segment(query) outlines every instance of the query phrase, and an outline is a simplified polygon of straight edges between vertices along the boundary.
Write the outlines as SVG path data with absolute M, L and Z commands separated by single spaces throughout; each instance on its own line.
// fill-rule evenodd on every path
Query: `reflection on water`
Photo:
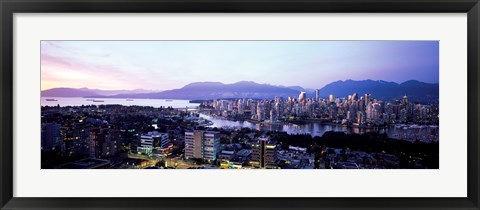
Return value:
M 200 117 L 209 120 L 214 124 L 208 127 L 229 128 L 239 127 L 248 128 L 265 131 L 283 131 L 289 134 L 308 134 L 312 136 L 322 136 L 326 131 L 331 131 L 360 134 L 370 132 L 386 133 L 391 138 L 407 140 L 411 141 L 418 140 L 425 142 L 438 141 L 438 127 L 432 127 L 424 126 L 412 128 L 390 126 L 385 128 L 370 128 L 348 127 L 339 125 L 325 124 L 315 122 L 307 123 L 299 125 L 295 124 L 281 124 L 253 123 L 246 121 L 235 121 L 212 117 L 204 114 L 200 114 Z
M 308 134 L 314 136 L 322 136 L 325 132 L 330 131 L 361 134 L 367 132 L 373 132 L 385 133 L 391 138 L 412 141 L 419 140 L 424 142 L 437 141 L 439 140 L 439 127 L 421 126 L 401 127 L 391 126 L 380 129 L 369 129 L 354 127 L 346 127 L 339 125 L 324 124 L 316 122 L 299 125 L 293 124 L 269 124 L 265 123 L 261 124 L 257 123 L 253 123 L 246 121 L 234 121 L 212 117 L 204 114 L 200 114 L 200 117 L 207 119 L 214 123 L 209 127 L 216 127 L 220 128 L 229 127 L 242 127 L 267 131 L 283 131 L 289 134 Z M 56 105 L 65 106 L 98 105 L 103 104 L 115 104 L 127 106 L 137 105 L 138 106 L 164 107 L 183 108 L 190 107 L 189 111 L 200 104 L 197 103 L 191 103 L 187 100 L 146 99 L 131 99 L 105 98 L 98 99 L 96 103 L 92 98 L 65 98 L 59 97 L 51 98 L 41 97 L 41 106 L 58 106 Z

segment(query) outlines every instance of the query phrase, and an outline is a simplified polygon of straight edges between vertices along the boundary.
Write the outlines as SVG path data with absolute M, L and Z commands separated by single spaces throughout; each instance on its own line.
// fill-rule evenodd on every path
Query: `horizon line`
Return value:
M 196 83 L 220 83 L 224 85 L 229 85 L 238 83 L 243 82 L 251 82 L 262 85 L 268 85 L 280 87 L 293 87 L 297 86 L 302 88 L 306 90 L 312 90 L 321 89 L 333 83 L 338 82 L 354 81 L 358 82 L 365 81 L 381 81 L 385 82 L 398 84 L 402 84 L 409 81 L 416 81 L 428 84 L 439 84 L 439 82 L 432 83 L 430 82 L 426 82 L 414 79 L 406 80 L 402 82 L 398 83 L 398 82 L 382 80 L 376 80 L 370 79 L 360 80 L 346 79 L 344 80 L 339 80 L 333 81 L 329 83 L 321 88 L 306 88 L 300 85 L 289 85 L 291 86 L 283 85 L 278 85 L 267 83 L 261 83 L 253 81 L 249 81 L 245 80 L 239 81 L 232 83 L 225 83 L 218 81 L 206 81 L 192 82 L 177 88 L 160 90 L 150 89 L 144 88 L 126 89 L 122 88 L 116 89 L 103 89 L 99 88 L 81 87 L 57 87 L 45 89 L 41 89 L 41 91 L 45 91 L 47 90 L 63 88 L 74 89 L 87 89 L 91 90 L 112 91 L 128 91 L 143 90 L 151 92 L 154 92 L 159 91 L 157 92 L 172 90 L 176 89 L 180 89 L 188 85 Z

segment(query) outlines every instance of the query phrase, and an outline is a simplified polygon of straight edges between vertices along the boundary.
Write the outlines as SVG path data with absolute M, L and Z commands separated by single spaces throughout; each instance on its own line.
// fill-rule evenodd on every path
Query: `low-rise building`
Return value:
M 232 160 L 235 156 L 235 152 L 234 151 L 222 150 L 218 155 L 218 159 L 222 161 L 228 161 Z
M 140 146 L 138 147 L 137 148 L 137 152 L 141 154 L 150 155 L 152 155 L 154 151 L 155 150 L 163 152 L 164 150 L 168 150 L 171 146 L 169 139 L 168 133 L 162 133 L 155 131 L 153 132 L 149 132 L 146 134 L 141 136 L 140 142 Z

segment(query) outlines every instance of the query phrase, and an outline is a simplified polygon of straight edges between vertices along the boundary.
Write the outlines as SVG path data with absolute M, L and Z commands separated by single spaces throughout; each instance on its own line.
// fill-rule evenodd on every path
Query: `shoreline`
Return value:
M 236 122 L 248 122 L 257 125 L 295 125 L 299 126 L 311 123 L 317 123 L 320 125 L 326 125 L 343 127 L 348 128 L 354 128 L 370 130 L 378 130 L 392 128 L 400 129 L 405 128 L 439 128 L 439 125 L 430 125 L 408 124 L 390 124 L 382 126 L 363 126 L 352 124 L 345 124 L 330 122 L 325 122 L 324 120 L 320 120 L 310 119 L 298 121 L 299 120 L 291 121 L 278 121 L 276 122 L 262 121 L 247 119 L 249 120 L 239 120 L 227 118 L 228 117 L 215 116 L 201 112 L 199 113 L 214 119 L 225 120 Z

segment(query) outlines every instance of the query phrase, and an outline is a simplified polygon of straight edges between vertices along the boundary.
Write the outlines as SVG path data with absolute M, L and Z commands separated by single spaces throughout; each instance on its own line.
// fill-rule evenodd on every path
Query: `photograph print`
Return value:
M 46 41 L 41 41 L 41 169 L 329 169 L 439 169 L 439 41 L 127 41 Z

